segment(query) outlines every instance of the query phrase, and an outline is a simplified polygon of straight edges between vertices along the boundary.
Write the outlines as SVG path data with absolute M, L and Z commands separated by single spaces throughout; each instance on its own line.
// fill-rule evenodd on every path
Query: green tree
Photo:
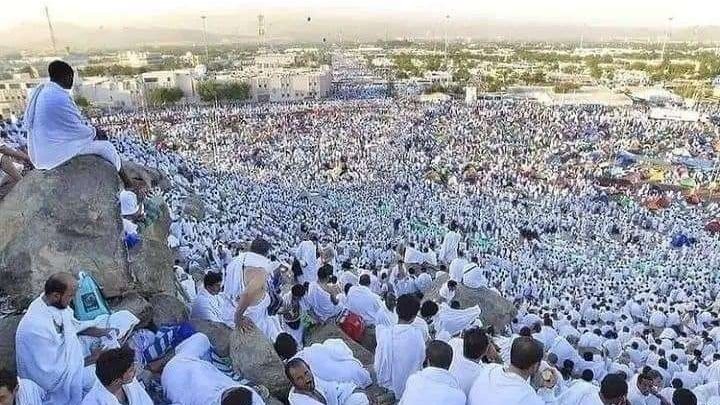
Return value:
M 221 101 L 225 100 L 240 101 L 248 99 L 250 96 L 250 88 L 249 84 L 242 82 L 221 83 L 213 80 L 207 80 L 199 84 L 198 92 L 202 101 L 211 102 L 216 100 Z
M 74 99 L 76 105 L 81 108 L 86 108 L 90 106 L 90 104 L 86 97 L 80 96 L 75 96 Z
M 576 83 L 569 83 L 563 82 L 565 83 L 559 83 L 554 86 L 554 92 L 560 94 L 565 94 L 570 93 L 580 88 L 580 85 Z
M 173 104 L 179 101 L 183 98 L 183 94 L 182 90 L 176 87 L 171 88 L 159 88 L 151 90 L 148 98 L 150 103 L 156 105 L 160 105 Z

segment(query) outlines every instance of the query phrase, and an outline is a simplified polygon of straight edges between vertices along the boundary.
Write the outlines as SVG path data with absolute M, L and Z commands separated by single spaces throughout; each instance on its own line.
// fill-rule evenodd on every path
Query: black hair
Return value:
M 420 309 L 420 313 L 423 318 L 429 318 L 434 316 L 438 313 L 439 309 L 438 305 L 433 301 L 432 300 L 428 300 L 424 302 L 423 302 Z
M 360 276 L 359 280 L 359 284 L 366 287 L 370 285 L 371 283 L 371 279 L 369 275 L 368 274 L 364 274 Z
M 304 296 L 307 292 L 308 286 L 307 286 L 303 284 L 296 284 L 292 286 L 291 291 L 292 296 L 296 298 L 300 298 Z
M 628 387 L 627 383 L 625 379 L 622 375 L 612 373 L 605 376 L 601 383 L 600 390 L 601 395 L 606 399 L 609 400 L 625 397 L 628 392 Z
M 448 343 L 438 340 L 434 340 L 429 342 L 426 349 L 426 358 L 429 365 L 435 367 L 447 370 L 449 369 L 452 362 L 453 355 L 453 351 L 451 347 Z
M 420 308 L 420 304 L 418 299 L 413 295 L 409 294 L 405 294 L 398 297 L 396 304 L 396 310 L 399 319 L 408 322 L 412 322 L 417 315 Z
M 673 395 L 672 400 L 673 405 L 697 405 L 697 398 L 693 392 L 688 389 L 682 388 L 674 391 Z
M 48 73 L 51 81 L 56 82 L 61 81 L 68 77 L 74 77 L 74 72 L 71 66 L 67 63 L 63 61 L 59 60 L 55 60 L 49 64 L 48 69 Z
M 269 242 L 262 238 L 257 238 L 253 240 L 250 246 L 250 251 L 259 255 L 266 256 L 270 250 L 271 246 Z
M 485 331 L 478 327 L 474 327 L 463 331 L 463 356 L 471 360 L 479 360 L 485 353 L 490 343 L 489 339 Z
M 253 397 L 252 393 L 248 388 L 244 387 L 233 387 L 223 398 L 220 405 L 252 405 L 253 401 Z
M 278 335 L 276 339 L 274 344 L 274 348 L 277 353 L 282 360 L 286 360 L 290 359 L 297 354 L 297 344 L 295 340 L 292 336 L 287 333 L 283 332 Z
M 348 295 L 350 289 L 353 285 L 350 283 L 346 283 L 344 286 L 343 290 L 346 296 Z
M 309 365 L 302 359 L 297 357 L 288 361 L 285 365 L 285 374 L 288 380 L 292 383 L 292 379 L 290 375 L 290 370 L 294 368 L 296 368 L 302 365 L 303 365 L 309 369 Z
M 592 382 L 594 378 L 594 374 L 592 370 L 588 369 L 586 369 L 582 372 L 581 376 L 582 380 L 586 381 L 587 382 Z
M 531 337 L 521 336 L 514 340 L 511 347 L 511 364 L 521 370 L 528 370 L 533 366 L 541 361 L 543 357 L 543 344 Z
M 68 287 L 66 280 L 66 273 L 57 273 L 50 276 L 46 281 L 44 287 L 44 291 L 45 295 L 49 295 L 55 293 L 63 294 L 67 291 Z
M 213 271 L 209 271 L 204 277 L 203 280 L 203 284 L 205 288 L 207 288 L 213 286 L 222 282 L 222 275 L 219 273 Z
M 106 387 L 122 377 L 130 368 L 134 366 L 135 360 L 135 354 L 134 350 L 127 346 L 116 349 L 112 349 L 101 353 L 96 362 L 96 368 L 95 373 L 99 381 Z
M 8 370 L 2 369 L 4 370 L 0 370 L 0 387 L 6 387 L 11 393 L 15 390 L 18 385 L 18 379 L 15 373 Z

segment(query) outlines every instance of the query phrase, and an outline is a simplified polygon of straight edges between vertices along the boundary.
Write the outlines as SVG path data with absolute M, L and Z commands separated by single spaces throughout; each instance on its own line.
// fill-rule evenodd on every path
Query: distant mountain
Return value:
M 203 30 L 191 29 L 161 28 L 149 26 L 105 27 L 87 27 L 63 23 L 56 23 L 54 27 L 58 48 L 62 49 L 67 46 L 74 50 L 101 49 L 118 49 L 149 45 L 180 44 L 190 45 L 203 43 Z M 8 30 L 0 31 L 0 48 L 6 48 L 18 50 L 29 49 L 51 49 L 50 33 L 46 24 L 32 23 L 18 26 Z M 233 39 L 222 35 L 208 33 L 208 42 L 217 43 Z
M 449 39 L 468 38 L 483 40 L 578 41 L 582 35 L 586 41 L 611 40 L 660 40 L 664 35 L 663 29 L 585 26 L 569 23 L 565 25 L 514 22 L 475 17 L 429 18 L 423 15 L 405 14 L 356 15 L 348 11 L 336 11 L 310 15 L 294 11 L 272 10 L 265 13 L 266 39 L 270 43 L 305 42 L 328 43 L 360 41 L 364 42 L 387 38 L 443 39 L 446 28 Z M 59 48 L 69 46 L 75 50 L 98 48 L 127 48 L 145 45 L 201 45 L 203 40 L 200 15 L 176 14 L 172 15 L 137 17 L 125 27 L 81 26 L 56 22 L 55 29 Z M 212 43 L 257 43 L 257 10 L 237 11 L 207 14 L 208 40 Z M 50 45 L 48 29 L 44 24 L 35 23 L 21 25 L 0 32 L 0 48 L 25 49 L 48 49 Z M 673 31 L 672 40 L 720 41 L 720 26 L 678 28 Z

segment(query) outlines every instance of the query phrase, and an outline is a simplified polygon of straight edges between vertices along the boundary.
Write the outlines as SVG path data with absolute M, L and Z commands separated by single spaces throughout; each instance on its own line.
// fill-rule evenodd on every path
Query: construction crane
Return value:
M 44 7 L 49 29 L 53 50 L 54 53 L 57 53 L 57 48 L 56 39 L 53 26 L 51 20 L 49 13 L 49 10 L 47 5 L 44 6 Z

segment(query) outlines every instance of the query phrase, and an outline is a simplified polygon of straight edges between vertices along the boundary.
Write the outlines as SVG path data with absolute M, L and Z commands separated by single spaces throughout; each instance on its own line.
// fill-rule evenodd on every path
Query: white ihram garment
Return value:
M 341 383 L 352 383 L 359 387 L 364 388 L 372 384 L 372 380 L 370 374 L 363 366 L 361 362 L 354 357 L 352 352 L 345 342 L 340 339 L 329 339 L 321 344 L 317 343 L 310 346 L 297 353 L 295 357 L 303 359 L 310 367 L 314 375 L 323 380 Z
M 391 326 L 377 325 L 376 330 L 377 345 L 374 360 L 374 365 L 377 375 L 377 384 L 394 392 L 396 398 L 401 398 L 408 378 L 415 372 L 421 369 L 425 358 L 425 341 L 421 331 L 413 325 L 400 324 Z
M 97 380 L 93 388 L 86 396 L 81 403 L 81 405 L 122 405 L 114 395 L 105 388 L 99 380 Z M 134 378 L 133 381 L 123 386 L 123 389 L 128 400 L 128 405 L 153 405 L 153 402 L 141 384 Z
M 398 405 L 432 404 L 449 405 L 466 405 L 466 395 L 461 389 L 455 377 L 448 371 L 440 368 L 432 367 L 428 367 L 411 375 L 407 381 L 406 388 Z

